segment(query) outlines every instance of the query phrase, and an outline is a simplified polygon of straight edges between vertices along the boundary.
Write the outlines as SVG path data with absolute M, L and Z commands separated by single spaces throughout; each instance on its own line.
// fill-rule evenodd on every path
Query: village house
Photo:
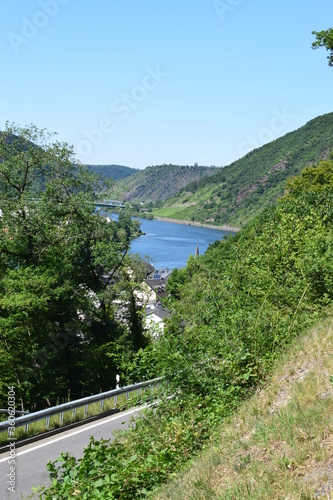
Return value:
M 166 297 L 166 284 L 168 279 L 172 272 L 172 270 L 168 268 L 164 269 L 157 269 L 152 272 L 148 276 L 146 280 L 151 289 L 155 292 L 157 296 L 161 298 Z
M 169 310 L 159 302 L 152 308 L 147 308 L 145 312 L 145 324 L 146 328 L 149 332 L 154 338 L 158 338 L 162 334 L 164 333 L 164 320 L 170 316 Z

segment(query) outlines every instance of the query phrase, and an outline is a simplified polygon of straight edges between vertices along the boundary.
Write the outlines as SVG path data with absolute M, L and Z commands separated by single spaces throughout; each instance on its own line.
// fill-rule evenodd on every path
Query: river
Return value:
M 141 229 L 145 234 L 132 241 L 130 249 L 131 253 L 139 254 L 142 257 L 149 256 L 149 262 L 156 268 L 167 268 L 171 269 L 184 267 L 190 255 L 194 255 L 197 243 L 198 243 L 200 256 L 206 251 L 209 245 L 217 240 L 221 240 L 227 235 L 231 235 L 232 233 L 225 231 L 201 227 L 192 226 L 156 220 L 139 219 L 141 223 Z

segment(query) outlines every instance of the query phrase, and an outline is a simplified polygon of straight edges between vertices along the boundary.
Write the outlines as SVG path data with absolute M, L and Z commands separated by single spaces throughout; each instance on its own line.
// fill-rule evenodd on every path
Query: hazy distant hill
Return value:
M 163 208 L 153 212 L 157 215 L 186 220 L 192 220 L 220 225 L 225 224 L 241 225 L 265 207 L 276 202 L 277 198 L 283 194 L 286 178 L 300 173 L 305 166 L 315 163 L 322 159 L 328 158 L 333 147 L 333 112 L 313 119 L 297 130 L 290 133 L 249 153 L 244 157 L 217 171 L 215 175 L 194 182 L 190 184 L 172 199 L 167 200 Z
M 126 166 L 111 164 L 109 165 L 84 165 L 87 169 L 96 173 L 100 173 L 102 175 L 107 178 L 112 178 L 116 181 L 123 179 L 134 174 L 140 170 Z M 7 135 L 6 139 L 9 145 L 15 138 L 16 144 L 18 144 L 20 139 L 15 135 Z M 26 146 L 25 142 L 22 142 L 22 147 L 24 150 Z M 4 132 L 0 131 L 0 135 L 3 135 Z
M 207 177 L 215 174 L 218 169 L 214 167 L 207 167 L 195 165 L 193 166 L 182 166 L 169 164 L 169 165 L 150 166 L 143 170 L 138 171 L 133 175 L 117 184 L 123 189 L 123 199 L 126 201 L 133 200 L 145 202 L 164 200 L 176 195 L 179 191 L 190 183 Z
M 88 169 L 96 173 L 100 173 L 102 175 L 107 178 L 112 178 L 116 181 L 126 178 L 132 175 L 138 171 L 138 169 L 131 168 L 126 166 L 118 165 L 85 165 Z

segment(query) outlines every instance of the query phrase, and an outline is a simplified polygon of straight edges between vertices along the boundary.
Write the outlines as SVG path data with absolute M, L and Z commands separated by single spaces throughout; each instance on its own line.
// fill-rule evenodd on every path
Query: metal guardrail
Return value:
M 75 417 L 77 408 L 84 407 L 84 415 L 87 416 L 89 405 L 96 402 L 100 402 L 100 409 L 103 410 L 103 404 L 106 399 L 114 398 L 114 403 L 116 406 L 117 397 L 122 394 L 126 394 L 126 398 L 129 399 L 130 392 L 138 391 L 139 396 L 142 388 L 158 386 L 161 381 L 165 377 L 160 377 L 154 379 L 101 393 L 76 400 L 35 412 L 31 413 L 15 418 L 16 420 L 0 422 L 0 433 L 14 427 L 25 426 L 25 431 L 28 431 L 29 424 L 46 418 L 46 428 L 50 427 L 49 426 L 51 416 L 60 415 L 60 425 L 62 424 L 65 411 L 73 410 Z

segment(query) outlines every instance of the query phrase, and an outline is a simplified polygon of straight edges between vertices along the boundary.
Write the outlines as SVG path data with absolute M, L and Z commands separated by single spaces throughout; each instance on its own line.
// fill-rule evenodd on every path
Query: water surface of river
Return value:
M 190 255 L 194 255 L 197 243 L 198 243 L 200 254 L 203 254 L 211 243 L 222 239 L 227 235 L 234 234 L 225 231 L 201 227 L 192 226 L 156 220 L 150 220 L 140 219 L 141 225 L 141 230 L 146 234 L 139 237 L 132 242 L 130 249 L 132 253 L 137 253 L 142 257 L 149 256 L 151 264 L 156 268 L 169 268 L 171 269 L 184 267 Z

